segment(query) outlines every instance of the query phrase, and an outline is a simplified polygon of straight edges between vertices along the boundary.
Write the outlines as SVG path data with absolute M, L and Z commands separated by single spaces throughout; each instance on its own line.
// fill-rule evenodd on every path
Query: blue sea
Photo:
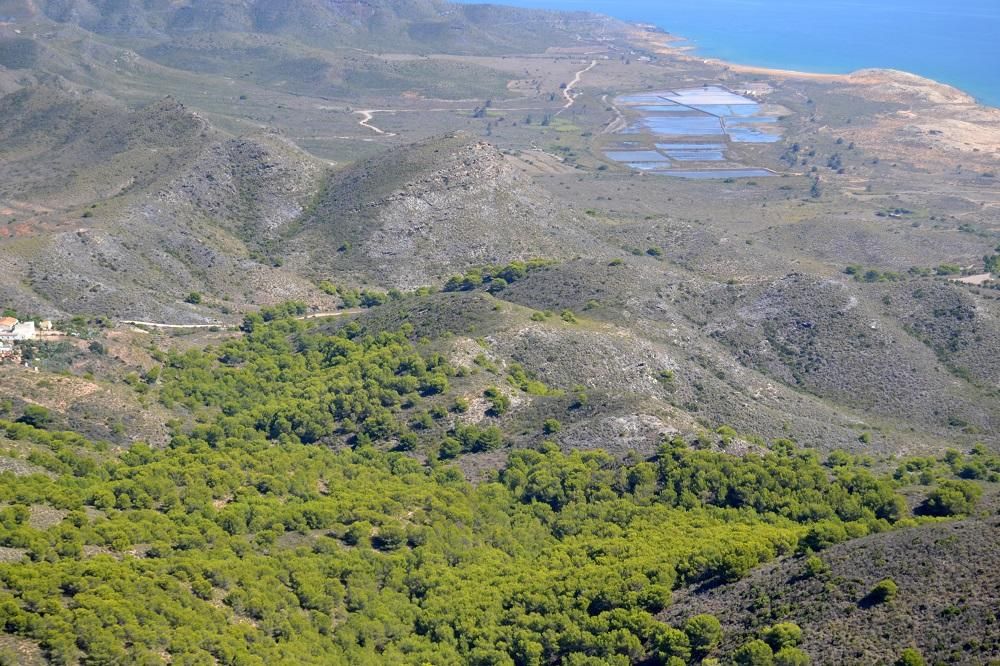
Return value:
M 955 86 L 986 103 L 1000 107 L 1000 0 L 495 0 L 501 4 L 561 10 L 590 10 L 629 21 L 648 23 L 687 40 L 697 55 L 719 58 L 736 63 L 823 73 L 846 73 L 867 67 L 890 68 L 912 72 Z

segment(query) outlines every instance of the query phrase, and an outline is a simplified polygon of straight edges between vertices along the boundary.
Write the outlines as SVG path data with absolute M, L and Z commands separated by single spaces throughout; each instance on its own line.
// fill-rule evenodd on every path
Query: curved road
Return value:
M 395 133 L 385 131 L 375 126 L 370 124 L 370 122 L 373 118 L 374 113 L 384 111 L 386 110 L 372 109 L 370 110 L 364 110 L 356 111 L 355 113 L 360 114 L 362 117 L 358 124 L 377 133 L 388 137 L 395 136 Z
M 166 329 L 188 329 L 215 328 L 225 329 L 238 327 L 236 325 L 219 323 L 217 324 L 173 324 L 143 321 L 137 320 L 119 320 L 120 324 Z M 320 312 L 294 317 L 298 320 L 304 320 L 329 317 L 336 317 L 348 314 L 355 314 L 361 312 L 363 309 L 355 308 L 329 312 Z
M 571 94 L 572 89 L 582 80 L 582 75 L 594 68 L 597 64 L 597 60 L 592 60 L 587 67 L 577 72 L 576 73 L 572 81 L 563 89 L 562 93 L 566 101 L 565 105 L 554 115 L 558 115 L 571 107 L 574 103 L 575 99 Z

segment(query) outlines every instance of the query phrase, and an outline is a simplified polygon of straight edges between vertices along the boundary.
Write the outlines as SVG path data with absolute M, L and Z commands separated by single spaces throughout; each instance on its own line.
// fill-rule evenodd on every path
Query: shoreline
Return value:
M 656 54 L 683 61 L 718 67 L 726 71 L 741 74 L 754 74 L 777 78 L 854 85 L 862 85 L 880 82 L 898 82 L 903 79 L 910 84 L 918 84 L 922 87 L 934 90 L 947 99 L 944 103 L 980 106 L 989 109 L 1000 108 L 979 100 L 969 93 L 952 85 L 910 72 L 884 68 L 867 68 L 844 74 L 812 72 L 736 63 L 717 58 L 696 56 L 692 52 L 696 48 L 692 46 L 676 46 L 671 42 L 687 42 L 685 38 L 667 32 L 652 24 L 636 23 L 627 38 L 641 48 Z
M 718 58 L 695 56 L 693 46 L 673 46 L 671 42 L 687 42 L 685 38 L 676 36 L 650 24 L 636 24 L 636 30 L 629 36 L 645 48 L 659 55 L 669 56 L 684 61 L 694 61 L 702 64 L 718 66 L 735 72 L 770 75 L 785 78 L 795 78 L 811 80 L 848 82 L 853 74 L 838 74 L 810 72 L 735 63 Z

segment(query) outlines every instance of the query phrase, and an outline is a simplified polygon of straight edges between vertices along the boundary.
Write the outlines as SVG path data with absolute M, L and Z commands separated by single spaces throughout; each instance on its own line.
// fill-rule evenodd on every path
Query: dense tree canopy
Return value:
M 598 451 L 562 453 L 553 445 L 511 452 L 502 472 L 475 487 L 434 456 L 425 462 L 399 445 L 415 434 L 409 415 L 424 401 L 446 400 L 452 368 L 440 357 L 420 353 L 403 332 L 364 337 L 351 327 L 330 335 L 282 314 L 248 318 L 245 336 L 214 349 L 165 355 L 155 389 L 160 400 L 190 412 L 190 424 L 177 424 L 170 446 L 158 450 L 139 443 L 120 453 L 73 433 L 44 430 L 40 420 L 0 421 L 0 434 L 10 445 L 5 454 L 24 458 L 39 470 L 28 475 L 0 474 L 0 544 L 13 555 L 0 564 L 0 628 L 37 641 L 54 663 L 223 664 L 564 664 L 692 663 L 716 652 L 722 628 L 708 615 L 674 628 L 655 619 L 677 586 L 694 581 L 736 579 L 761 562 L 914 520 L 897 491 L 901 480 L 875 474 L 849 457 L 826 462 L 781 440 L 761 454 L 741 457 L 692 447 L 676 438 L 650 460 L 623 464 Z M 797 626 L 776 625 L 736 657 L 799 663 Z M 499 429 L 455 424 L 448 435 L 464 451 L 502 446 Z M 945 483 L 938 494 L 957 492 Z

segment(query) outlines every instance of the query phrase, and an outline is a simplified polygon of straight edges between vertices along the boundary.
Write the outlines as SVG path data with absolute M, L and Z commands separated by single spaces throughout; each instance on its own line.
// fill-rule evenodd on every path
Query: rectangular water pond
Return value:
M 737 105 L 731 104 L 704 104 L 694 105 L 693 108 L 712 115 L 722 117 L 731 117 L 735 116 L 740 117 L 752 116 L 760 110 L 759 106 L 755 103 Z
M 774 116 L 751 116 L 747 117 L 728 117 L 724 119 L 727 125 L 741 125 L 764 124 L 775 124 L 778 122 L 778 118 Z
M 670 159 L 680 161 L 724 161 L 724 145 L 719 143 L 657 143 L 656 147 L 664 152 Z
M 655 134 L 670 136 L 711 136 L 724 134 L 720 120 L 710 116 L 650 116 L 642 119 L 643 125 Z
M 637 162 L 635 163 L 628 163 L 627 166 L 635 170 L 651 172 L 658 172 L 671 168 L 670 162 Z
M 681 104 L 690 106 L 711 105 L 757 105 L 754 101 L 735 94 L 724 89 L 712 86 L 713 87 L 678 90 L 671 94 L 664 94 L 666 98 Z
M 691 171 L 672 170 L 660 172 L 656 170 L 654 173 L 686 179 L 702 180 L 735 178 L 758 177 L 765 177 L 774 176 L 775 174 L 769 171 L 762 169 L 737 169 L 725 170 L 719 169 L 717 170 Z
M 724 150 L 724 145 L 720 143 L 656 143 L 655 146 L 657 149 L 669 151 L 674 150 Z
M 614 99 L 616 103 L 625 105 L 648 104 L 669 105 L 673 107 L 674 103 L 665 98 L 662 93 L 651 93 L 647 94 L 643 94 L 620 96 Z
M 756 128 L 748 126 L 738 126 L 734 127 L 727 127 L 726 131 L 732 141 L 739 143 L 774 143 L 781 140 L 781 136 L 773 134 L 766 133 Z
M 724 155 L 723 151 L 702 150 L 696 150 L 692 151 L 667 151 L 667 155 L 670 159 L 678 161 L 689 161 L 693 162 L 706 161 L 724 161 Z
M 610 159 L 619 162 L 667 162 L 668 160 L 665 156 L 658 152 L 650 150 L 644 151 L 608 151 L 604 154 Z

